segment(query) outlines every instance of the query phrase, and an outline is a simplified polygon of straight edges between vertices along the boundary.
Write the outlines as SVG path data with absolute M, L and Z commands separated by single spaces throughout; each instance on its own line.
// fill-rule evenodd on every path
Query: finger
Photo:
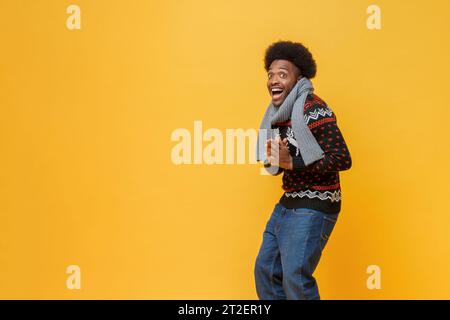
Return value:
M 280 150 L 286 151 L 289 150 L 287 145 L 283 144 L 280 146 Z
M 268 157 L 270 157 L 271 153 L 271 139 L 269 139 L 268 141 L 267 139 L 266 146 L 266 152 Z
M 272 155 L 280 153 L 279 152 L 279 144 L 275 142 L 272 142 L 271 147 L 271 153 Z
M 273 147 L 270 151 L 270 155 L 271 157 L 275 157 L 278 158 L 279 156 L 279 149 L 274 147 L 274 149 Z
M 269 162 L 272 164 L 270 165 L 277 165 L 278 167 L 279 163 L 278 158 L 272 156 L 269 158 Z
M 271 157 L 274 159 L 279 159 L 280 153 L 278 148 L 276 147 L 274 148 L 272 148 L 271 151 Z

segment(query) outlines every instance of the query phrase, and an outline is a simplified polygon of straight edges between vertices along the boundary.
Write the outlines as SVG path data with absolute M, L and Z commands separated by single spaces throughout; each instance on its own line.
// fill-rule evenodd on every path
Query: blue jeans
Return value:
M 312 274 L 317 266 L 323 250 L 329 238 L 337 220 L 339 214 L 327 214 L 319 211 L 306 208 L 289 209 L 277 203 L 263 233 L 263 241 L 255 263 L 254 274 L 257 294 L 260 300 L 276 300 L 280 299 L 299 300 L 320 300 L 317 283 Z

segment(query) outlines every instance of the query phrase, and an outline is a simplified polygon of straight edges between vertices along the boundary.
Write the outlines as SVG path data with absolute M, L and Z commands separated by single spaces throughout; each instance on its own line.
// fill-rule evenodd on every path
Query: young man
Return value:
M 265 68 L 268 73 L 267 87 L 272 98 L 261 125 L 261 129 L 266 129 L 273 135 L 267 141 L 265 149 L 258 144 L 258 160 L 265 160 L 266 170 L 274 176 L 284 172 L 282 179 L 284 192 L 279 201 L 275 206 L 264 230 L 262 244 L 256 260 L 254 272 L 258 297 L 265 300 L 284 299 L 320 299 L 317 283 L 313 275 L 325 246 L 337 220 L 341 206 L 341 195 L 339 172 L 351 168 L 351 158 L 344 139 L 338 127 L 336 116 L 323 100 L 316 95 L 310 81 L 316 74 L 316 64 L 310 52 L 301 44 L 288 41 L 282 41 L 272 44 L 265 52 Z M 260 157 L 261 149 L 265 151 L 265 155 Z

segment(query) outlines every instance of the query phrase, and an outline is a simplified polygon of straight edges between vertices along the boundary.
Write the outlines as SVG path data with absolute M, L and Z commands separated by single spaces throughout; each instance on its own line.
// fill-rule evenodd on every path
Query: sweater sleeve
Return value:
M 317 173 L 342 171 L 350 169 L 352 162 L 350 154 L 343 136 L 337 124 L 337 119 L 334 113 L 328 106 L 320 104 L 315 104 L 308 112 L 305 116 L 305 121 L 324 152 L 324 157 L 306 166 L 301 156 L 293 156 L 293 171 L 300 171 L 319 172 Z

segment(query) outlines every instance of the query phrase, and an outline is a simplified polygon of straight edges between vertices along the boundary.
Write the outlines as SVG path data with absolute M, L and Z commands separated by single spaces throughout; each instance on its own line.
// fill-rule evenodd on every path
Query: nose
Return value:
M 279 84 L 279 79 L 277 75 L 273 75 L 271 79 L 269 79 L 269 86 L 271 86 L 271 87 L 275 85 Z

